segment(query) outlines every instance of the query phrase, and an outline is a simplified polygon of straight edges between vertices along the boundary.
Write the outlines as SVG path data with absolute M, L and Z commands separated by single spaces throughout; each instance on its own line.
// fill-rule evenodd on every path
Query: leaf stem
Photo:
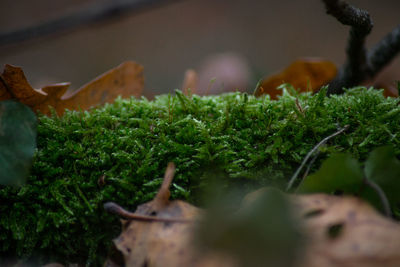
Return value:
M 371 180 L 367 178 L 364 178 L 363 182 L 377 193 L 379 197 L 384 210 L 385 215 L 388 217 L 392 218 L 393 216 L 388 199 L 385 194 L 381 187 L 377 184 Z
M 113 202 L 108 202 L 104 204 L 104 209 L 108 212 L 116 214 L 120 216 L 128 219 L 135 220 L 153 222 L 158 222 L 177 223 L 189 223 L 194 221 L 192 220 L 181 218 L 164 218 L 153 216 L 137 214 L 127 211 L 117 204 Z

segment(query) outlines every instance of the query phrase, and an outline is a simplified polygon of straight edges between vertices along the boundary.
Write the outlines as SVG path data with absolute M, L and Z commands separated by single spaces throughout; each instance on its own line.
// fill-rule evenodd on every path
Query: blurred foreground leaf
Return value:
M 0 184 L 5 185 L 19 185 L 23 184 L 29 172 L 29 171 L 36 146 L 36 130 L 37 122 L 35 114 L 25 105 L 12 101 L 1 101 L 0 104 Z
M 393 148 L 389 146 L 385 146 L 376 149 L 373 151 L 371 153 L 365 164 L 365 172 L 366 178 L 374 182 L 382 189 L 386 196 L 389 202 L 391 207 L 397 207 L 397 205 L 400 201 L 400 161 L 396 158 L 395 153 Z M 363 192 L 363 196 L 379 207 L 380 207 L 380 202 L 376 192 L 370 192 L 373 190 L 368 190 L 367 192 Z
M 135 213 L 125 210 L 115 203 L 109 202 L 104 205 L 105 209 L 123 217 L 121 235 L 114 241 L 115 247 L 119 252 L 108 258 L 104 266 L 127 266 L 131 267 L 156 266 L 230 267 L 247 266 L 312 267 L 331 267 L 354 266 L 373 267 L 384 266 L 397 267 L 400 263 L 398 252 L 400 248 L 400 224 L 380 214 L 366 202 L 353 196 L 332 196 L 325 194 L 299 195 L 284 195 L 278 190 L 266 187 L 261 188 L 246 195 L 233 212 L 228 202 L 223 200 L 224 205 L 216 203 L 206 211 L 182 201 L 168 199 L 170 192 L 168 188 L 172 181 L 174 165 L 169 164 L 160 190 L 152 201 L 139 205 Z M 348 166 L 354 165 L 352 158 L 341 155 Z M 227 199 L 235 200 L 236 196 L 228 196 Z
M 271 188 L 267 188 L 258 192 L 257 197 L 250 199 L 245 199 L 244 203 L 238 211 L 233 213 L 220 212 L 218 209 L 211 210 L 201 226 L 197 234 L 199 243 L 204 249 L 220 253 L 234 257 L 237 262 L 242 266 L 293 266 L 301 240 L 297 225 L 291 215 L 289 201 L 280 191 Z
M 380 210 L 390 216 L 391 210 L 397 213 L 400 200 L 400 196 L 398 192 L 400 192 L 400 162 L 396 157 L 393 147 L 387 146 L 377 148 L 371 152 L 362 171 L 361 164 L 349 154 L 339 154 L 333 155 L 325 161 L 317 172 L 305 178 L 296 191 L 302 193 L 344 193 L 356 195 L 366 200 Z

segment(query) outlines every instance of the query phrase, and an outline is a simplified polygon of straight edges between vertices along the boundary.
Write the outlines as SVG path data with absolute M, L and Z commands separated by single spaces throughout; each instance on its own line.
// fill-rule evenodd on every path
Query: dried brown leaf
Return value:
M 196 219 L 201 210 L 183 201 L 168 201 L 170 193 L 168 189 L 173 177 L 174 171 L 174 165 L 170 163 L 167 169 L 162 186 L 154 200 L 139 206 L 135 213 L 131 214 L 131 217 L 148 218 L 144 220 L 138 219 L 123 221 L 123 232 L 114 242 L 117 249 L 121 251 L 124 257 L 126 266 L 194 266 L 197 257 L 195 256 L 191 234 L 194 230 Z M 127 215 L 123 217 L 129 217 L 128 213 Z
M 341 266 L 352 267 L 377 267 L 381 266 L 390 267 L 400 266 L 400 224 L 385 217 L 384 217 L 368 204 L 360 199 L 353 197 L 342 197 L 319 194 L 311 195 L 295 196 L 294 201 L 303 215 L 305 224 L 306 232 L 311 241 L 305 255 L 304 260 L 299 266 L 302 267 L 317 267 L 321 266 L 330 267 L 337 267 Z
M 337 70 L 336 66 L 332 62 L 320 59 L 315 59 L 308 58 L 304 59 L 300 59 L 293 62 L 286 68 L 282 71 L 276 74 L 274 74 L 264 79 L 256 89 L 255 96 L 260 96 L 264 94 L 269 94 L 272 99 L 277 99 L 277 96 L 282 94 L 281 90 L 275 89 L 280 85 L 284 83 L 290 83 L 294 88 L 299 90 L 302 92 L 319 90 L 318 89 L 322 86 L 328 83 L 336 76 Z
M 198 83 L 198 76 L 196 71 L 192 69 L 188 69 L 185 73 L 182 89 L 182 92 L 186 95 L 190 94 L 189 93 L 189 89 L 192 94 L 193 94 L 197 93 Z
M 70 83 L 62 83 L 46 86 L 40 89 L 35 89 L 30 86 L 21 68 L 6 64 L 4 70 L 1 75 L 0 92 L 0 100 L 14 99 L 32 108 L 33 111 L 42 113 L 48 115 L 50 114 L 50 106 L 54 108 L 58 115 L 62 115 L 65 109 L 75 110 L 79 109 L 86 110 L 94 106 L 100 105 L 112 101 L 119 95 L 124 98 L 132 96 L 140 96 L 143 89 L 144 80 L 143 75 L 143 68 L 136 63 L 128 61 L 105 73 L 95 79 L 74 92 L 70 94 L 66 93 Z
M 293 205 L 307 241 L 307 245 L 297 263 L 296 267 L 354 267 L 359 266 L 374 267 L 387 266 L 391 267 L 400 266 L 400 224 L 388 218 L 384 217 L 368 204 L 360 199 L 348 196 L 341 197 L 322 194 L 289 196 Z M 118 250 L 122 251 L 125 261 L 125 266 L 194 266 L 201 267 L 222 266 L 231 267 L 239 265 L 231 255 L 222 255 L 215 252 L 199 252 L 193 241 L 193 234 L 196 229 L 196 224 L 203 215 L 202 210 L 182 201 L 165 201 L 165 186 L 171 182 L 166 182 L 154 200 L 139 207 L 133 216 L 143 215 L 147 217 L 152 216 L 156 220 L 142 220 L 138 219 L 123 221 L 123 232 L 114 242 Z M 266 189 L 262 188 L 247 195 L 244 199 L 241 209 L 245 209 Z M 163 199 L 160 206 L 157 199 Z M 163 197 L 159 198 L 160 193 Z

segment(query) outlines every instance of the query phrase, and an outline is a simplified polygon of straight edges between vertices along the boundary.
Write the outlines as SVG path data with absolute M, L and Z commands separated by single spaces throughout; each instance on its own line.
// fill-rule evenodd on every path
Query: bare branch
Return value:
M 330 84 L 327 94 L 339 94 L 343 92 L 343 87 L 347 87 L 358 84 L 366 79 L 368 66 L 367 58 L 367 54 L 365 46 L 365 38 L 372 31 L 373 23 L 368 12 L 350 5 L 342 0 L 323 0 L 326 7 L 327 13 L 333 16 L 343 24 L 351 26 L 347 49 L 347 60 L 340 70 L 337 76 Z
M 400 51 L 400 24 L 394 30 L 387 35 L 369 51 L 368 55 L 369 69 L 369 73 L 368 73 L 371 78 L 381 71 Z
M 365 47 L 365 42 L 366 36 L 372 31 L 373 23 L 368 12 L 350 5 L 342 0 L 323 0 L 328 14 L 332 15 L 342 24 L 351 26 L 347 49 L 346 51 L 347 57 L 345 64 L 341 67 L 337 76 L 330 84 L 328 88 L 327 95 L 343 93 L 343 89 L 358 85 L 366 80 L 371 79 L 383 69 L 400 51 L 400 25 L 396 27 L 393 31 L 386 36 L 368 52 Z
M 104 20 L 113 18 L 132 12 L 137 12 L 163 4 L 170 2 L 175 2 L 179 0 L 114 0 L 106 3 L 96 4 L 72 14 L 66 15 L 62 17 L 36 25 L 10 32 L 6 32 L 0 33 L 0 46 L 8 44 L 16 43 L 42 36 L 60 32 L 75 28 L 84 25 L 97 22 Z
M 304 180 L 308 175 L 310 171 L 312 166 L 318 157 L 320 152 L 321 151 L 316 151 L 315 155 L 314 156 L 310 161 L 305 172 L 304 173 L 302 179 Z

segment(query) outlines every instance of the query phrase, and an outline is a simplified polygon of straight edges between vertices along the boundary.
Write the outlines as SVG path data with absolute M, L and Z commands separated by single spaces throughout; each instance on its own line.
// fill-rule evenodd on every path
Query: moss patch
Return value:
M 18 188 L 0 186 L 0 258 L 15 256 L 45 262 L 52 261 L 93 263 L 103 260 L 111 241 L 120 231 L 117 216 L 106 214 L 101 205 L 107 201 L 114 201 L 129 209 L 152 198 L 161 183 L 164 171 L 169 161 L 175 162 L 177 169 L 171 196 L 195 201 L 194 194 L 204 178 L 207 169 L 211 166 L 216 166 L 228 174 L 231 181 L 250 182 L 260 185 L 286 182 L 309 150 L 322 139 L 336 131 L 338 126 L 351 125 L 345 133 L 336 137 L 321 149 L 320 159 L 314 166 L 318 168 L 321 161 L 333 152 L 348 151 L 360 160 L 365 160 L 369 152 L 377 146 L 391 144 L 395 147 L 396 155 L 400 155 L 400 114 L 399 99 L 384 98 L 380 91 L 362 88 L 354 88 L 340 96 L 325 97 L 324 90 L 314 96 L 307 94 L 286 93 L 277 101 L 272 101 L 267 97 L 256 98 L 247 94 L 233 93 L 216 96 L 198 97 L 187 97 L 178 92 L 174 96 L 166 95 L 159 96 L 153 101 L 142 99 L 118 100 L 114 103 L 88 112 L 68 112 L 61 118 L 40 116 L 38 128 L 38 146 L 31 174 L 25 186 Z

